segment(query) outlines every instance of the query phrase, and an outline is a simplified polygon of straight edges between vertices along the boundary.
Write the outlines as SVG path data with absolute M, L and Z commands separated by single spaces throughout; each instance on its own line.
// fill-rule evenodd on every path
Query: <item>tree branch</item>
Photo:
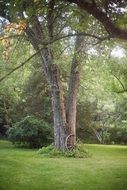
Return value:
M 86 11 L 93 16 L 99 21 L 100 21 L 108 33 L 114 37 L 125 40 L 127 40 L 127 30 L 119 28 L 116 26 L 115 25 L 108 15 L 101 9 L 99 9 L 101 8 L 96 6 L 98 5 L 88 2 L 90 1 L 80 0 L 62 0 L 70 3 L 74 3 L 77 4 L 78 7 Z
M 42 42 L 41 44 L 45 46 L 51 44 L 55 43 L 55 42 L 66 38 L 79 36 L 90 37 L 94 38 L 98 40 L 100 40 L 94 44 L 92 45 L 96 45 L 100 43 L 105 40 L 109 40 L 113 37 L 110 35 L 102 37 L 98 36 L 83 32 L 80 33 L 68 34 L 63 36 L 57 37 L 56 38 L 46 42 Z
M 119 94 L 126 93 L 127 91 L 127 89 L 119 91 L 115 92 Z
M 25 35 L 20 35 L 16 34 L 14 35 L 4 36 L 0 37 L 0 41 L 1 40 L 12 38 L 21 37 L 25 37 Z
M 127 90 L 124 86 L 124 85 L 120 79 L 113 73 L 111 71 L 111 74 L 115 77 L 122 87 L 123 90 L 119 91 L 116 92 L 118 93 L 122 93 L 127 92 Z
M 83 32 L 81 33 L 70 34 L 63 36 L 59 37 L 48 42 L 43 43 L 44 46 L 51 44 L 59 40 L 61 40 L 69 37 L 80 36 L 87 36 L 97 39 L 101 42 L 104 40 L 108 40 L 112 37 L 109 35 L 110 36 L 101 37 L 87 33 Z M 18 66 L 16 67 L 11 71 L 5 75 L 1 78 L 0 77 L 0 82 L 2 81 L 9 76 L 14 72 L 23 66 L 29 61 L 43 49 L 42 47 L 41 49 L 40 49 L 34 54 L 25 61 Z M 0 40 L 4 39 L 9 38 L 17 37 L 17 35 L 11 35 L 13 36 L 4 37 L 0 38 Z
M 22 63 L 9 72 L 7 74 L 0 78 L 0 82 L 1 82 L 9 76 L 14 72 L 20 68 L 22 67 L 34 57 L 43 49 L 41 49 L 35 53 Z
M 101 37 L 87 33 L 83 32 L 80 33 L 68 34 L 64 36 L 59 37 L 48 43 L 54 43 L 52 42 L 57 41 L 65 38 L 79 36 L 84 36 L 85 37 L 86 36 L 94 38 L 101 41 L 106 40 L 108 40 L 113 37 L 110 35 L 103 37 Z

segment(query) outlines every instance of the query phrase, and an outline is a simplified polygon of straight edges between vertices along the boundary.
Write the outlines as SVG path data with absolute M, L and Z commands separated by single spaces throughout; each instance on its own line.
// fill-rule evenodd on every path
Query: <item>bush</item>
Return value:
M 52 146 L 54 145 L 51 145 L 47 147 L 43 147 L 40 149 L 39 149 L 38 153 L 44 155 L 42 156 L 55 157 L 66 157 L 81 158 L 86 158 L 91 157 L 91 155 L 88 150 L 87 151 L 84 145 L 85 144 L 77 144 L 75 148 L 74 149 L 69 151 L 70 150 L 63 151 L 65 152 L 56 149 Z
M 114 144 L 127 144 L 127 127 L 125 126 L 118 126 L 120 127 L 116 126 L 118 127 L 113 127 L 109 129 L 110 137 L 110 141 L 111 143 L 114 142 Z
M 49 144 L 53 141 L 53 132 L 51 126 L 46 122 L 42 120 L 39 120 L 33 116 L 28 116 L 24 118 L 19 122 L 18 122 L 12 127 L 8 130 L 8 137 L 11 142 L 16 145 L 21 146 L 33 148 L 36 148 L 48 145 Z

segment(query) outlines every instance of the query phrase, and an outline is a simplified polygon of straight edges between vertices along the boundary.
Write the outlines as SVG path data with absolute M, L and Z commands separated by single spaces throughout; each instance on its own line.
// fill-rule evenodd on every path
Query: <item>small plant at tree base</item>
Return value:
M 40 149 L 39 149 L 38 153 L 44 155 L 42 156 L 51 157 L 65 157 L 80 158 L 86 158 L 91 157 L 91 155 L 87 149 L 85 148 L 84 144 L 77 144 L 75 148 L 74 149 L 69 151 L 70 150 L 62 151 L 55 149 L 53 145 L 47 146 L 48 147 L 43 147 Z
M 46 122 L 42 120 L 39 120 L 33 116 L 28 116 L 24 118 L 21 121 L 16 123 L 13 127 L 8 130 L 8 137 L 10 141 L 14 144 L 19 146 L 23 146 L 32 148 L 36 148 L 48 145 L 49 144 L 53 141 L 53 134 L 51 126 Z

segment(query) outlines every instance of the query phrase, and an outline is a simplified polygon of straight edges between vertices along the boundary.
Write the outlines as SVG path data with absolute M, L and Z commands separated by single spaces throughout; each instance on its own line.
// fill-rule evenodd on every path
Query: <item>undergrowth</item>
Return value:
M 91 157 L 91 155 L 88 150 L 87 150 L 83 144 L 77 144 L 75 148 L 72 150 L 61 151 L 54 148 L 54 146 L 52 145 L 45 147 L 41 147 L 43 148 L 39 149 L 38 153 L 44 156 L 49 157 L 66 157 L 81 158 L 86 158 Z

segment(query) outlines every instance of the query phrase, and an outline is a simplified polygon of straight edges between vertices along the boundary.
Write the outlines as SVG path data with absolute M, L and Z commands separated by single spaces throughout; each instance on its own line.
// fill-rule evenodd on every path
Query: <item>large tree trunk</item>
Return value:
M 52 46 L 48 47 L 47 48 L 45 51 L 43 62 L 45 73 L 47 76 L 48 82 L 49 82 L 52 99 L 53 121 L 54 119 L 54 140 L 55 148 L 61 150 L 65 150 L 66 131 L 66 119 L 65 106 L 64 102 L 63 91 L 60 79 L 60 75 L 59 70 L 56 64 L 54 64 L 54 62 L 53 51 L 51 47 Z M 47 15 L 47 24 L 48 34 L 49 40 L 53 40 L 54 29 L 55 9 L 55 0 L 50 0 L 49 3 L 49 11 Z
M 65 106 L 62 87 L 60 79 L 60 75 L 57 66 L 54 62 L 53 51 L 51 45 L 48 45 L 44 47 L 43 48 L 38 54 L 40 57 L 45 75 L 49 84 L 52 100 L 53 119 L 54 121 L 54 142 L 55 148 L 61 150 L 65 151 L 64 150 L 69 147 L 74 147 L 74 146 L 76 142 L 76 102 L 79 83 L 79 79 L 80 71 L 79 72 L 80 61 L 79 54 L 81 50 L 81 46 L 83 38 L 81 36 L 77 36 L 76 39 L 75 45 L 74 56 L 72 61 L 72 65 L 70 77 L 69 88 L 67 104 L 67 108 L 65 111 Z M 40 50 L 39 49 L 39 39 L 43 39 L 43 32 L 41 31 L 41 27 L 37 17 L 35 16 L 34 15 L 35 23 L 34 30 L 32 30 L 28 27 L 26 31 L 30 41 L 36 51 Z M 48 19 L 48 30 L 49 40 L 51 40 L 52 42 L 53 36 L 53 22 L 52 22 L 54 11 L 53 7 L 54 1 L 52 1 L 51 4 L 51 8 L 49 12 Z
M 74 147 L 76 143 L 76 104 L 78 88 L 79 85 L 80 67 L 81 62 L 80 57 L 81 46 L 83 39 L 82 37 L 77 36 L 76 38 L 74 56 L 72 62 L 72 66 L 70 75 L 69 88 L 67 100 L 67 108 L 65 111 L 65 105 L 62 86 L 60 79 L 60 74 L 56 64 L 54 64 L 54 60 L 52 50 L 53 49 L 49 46 L 45 46 L 39 53 L 43 68 L 46 77 L 49 84 L 52 100 L 53 119 L 54 123 L 54 144 L 56 149 L 65 151 L 64 150 L 69 147 L 69 149 Z M 36 50 L 37 52 L 39 48 L 36 44 L 35 40 L 32 36 L 30 39 L 31 39 L 32 44 Z
M 67 110 L 66 108 L 67 114 L 67 121 L 69 130 L 68 141 L 68 146 L 71 148 L 75 146 L 76 142 L 76 111 L 77 95 L 79 86 L 80 78 L 81 59 L 81 51 L 83 39 L 83 37 L 79 36 L 76 37 L 75 46 L 74 55 L 72 61 L 70 77 L 69 82 L 69 86 L 67 102 Z
M 34 30 L 34 34 L 29 27 L 27 30 L 27 33 L 31 42 L 31 43 L 36 51 L 39 51 L 39 53 L 38 54 L 42 63 L 42 66 L 47 80 L 49 85 L 49 89 L 51 93 L 52 103 L 53 118 L 54 124 L 54 144 L 56 149 L 62 150 L 64 151 L 65 150 L 66 132 L 67 128 L 66 127 L 66 113 L 64 99 L 63 95 L 63 91 L 60 79 L 60 75 L 59 70 L 57 66 L 54 62 L 53 51 L 50 45 L 45 46 L 40 52 L 39 50 L 39 48 L 38 43 L 36 39 L 39 39 L 41 32 L 40 32 L 38 37 L 37 32 L 40 31 L 40 27 L 39 22 L 36 21 L 36 29 L 39 29 L 37 30 L 38 31 Z M 49 33 L 51 39 L 51 26 L 48 28 L 50 28 Z
M 58 65 L 52 64 L 51 67 L 50 73 L 51 81 L 49 81 L 50 85 L 50 89 L 52 98 L 52 106 L 53 112 L 54 128 L 54 132 L 55 148 L 58 149 L 64 150 L 65 149 L 65 145 L 66 133 L 65 135 L 66 129 L 66 120 L 65 107 L 63 93 L 62 86 L 60 80 L 59 72 L 57 66 Z
M 43 68 L 48 81 L 51 94 L 52 102 L 53 117 L 54 125 L 54 142 L 55 148 L 61 150 L 65 150 L 66 132 L 67 128 L 66 127 L 66 113 L 64 99 L 62 85 L 61 83 L 59 70 L 56 64 L 54 64 L 54 60 L 52 54 L 52 50 L 48 48 L 44 48 L 46 49 L 41 52 L 41 59 L 43 63 Z

